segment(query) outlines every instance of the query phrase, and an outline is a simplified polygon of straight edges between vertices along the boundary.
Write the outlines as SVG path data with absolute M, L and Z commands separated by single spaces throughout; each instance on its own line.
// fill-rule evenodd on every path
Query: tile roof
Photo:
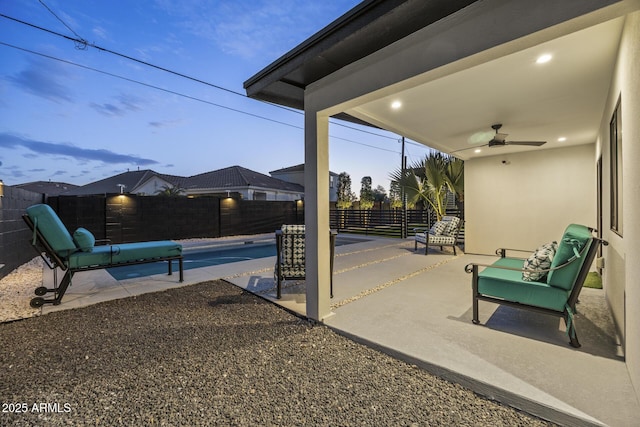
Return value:
M 238 166 L 229 167 L 196 175 L 189 177 L 161 174 L 149 169 L 145 170 L 129 171 L 65 191 L 61 195 L 83 195 L 114 194 L 120 192 L 120 184 L 125 186 L 124 193 L 132 192 L 153 177 L 158 177 L 178 187 L 188 190 L 223 190 L 228 188 L 253 187 L 304 193 L 304 187 L 298 184 L 290 183 Z
M 56 196 L 64 192 L 79 187 L 76 185 L 62 182 L 44 181 L 35 181 L 26 183 L 14 185 L 13 187 L 19 188 L 33 192 L 46 194 L 49 196 Z
M 300 185 L 286 182 L 237 165 L 193 176 L 186 178 L 183 186 L 186 190 L 195 189 L 218 189 L 244 187 L 256 187 L 299 192 L 303 192 L 304 188 Z
M 305 168 L 305 164 L 299 164 L 292 166 L 283 168 L 275 170 L 268 172 L 271 174 L 295 172 L 304 172 Z M 330 175 L 333 175 L 338 176 L 338 174 L 334 172 L 329 171 Z
M 120 184 L 125 186 L 124 192 L 130 192 L 154 176 L 157 176 L 170 182 L 175 185 L 181 177 L 174 177 L 170 175 L 164 175 L 148 169 L 148 170 L 129 171 L 87 184 L 65 192 L 61 195 L 85 195 L 108 194 L 120 193 Z
M 275 173 L 296 172 L 304 172 L 304 164 L 300 164 L 298 165 L 292 166 L 279 169 L 272 171 L 268 172 L 271 174 Z

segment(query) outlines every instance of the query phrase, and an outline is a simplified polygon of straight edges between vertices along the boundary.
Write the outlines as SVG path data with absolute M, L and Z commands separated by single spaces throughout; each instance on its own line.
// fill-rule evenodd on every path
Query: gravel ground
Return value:
M 0 325 L 0 425 L 22 426 L 93 425 L 129 425 L 336 426 L 424 426 L 428 425 L 485 426 L 535 426 L 549 424 L 518 411 L 480 397 L 468 390 L 435 377 L 416 367 L 394 359 L 339 335 L 328 328 L 296 317 L 276 306 L 223 281 L 213 281 L 180 288 L 102 303 L 85 308 L 62 311 Z
M 40 257 L 36 257 L 14 270 L 6 276 L 0 279 L 0 322 L 15 320 L 39 315 L 41 310 L 30 307 L 29 302 L 34 296 L 34 289 L 43 285 L 43 271 L 44 263 Z

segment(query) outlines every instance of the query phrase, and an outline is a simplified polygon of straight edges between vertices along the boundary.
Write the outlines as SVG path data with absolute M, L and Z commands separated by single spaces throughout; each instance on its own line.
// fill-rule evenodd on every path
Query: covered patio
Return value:
M 623 426 L 635 424 L 640 408 L 615 333 L 602 289 L 584 289 L 578 305 L 577 330 L 583 347 L 577 349 L 570 347 L 562 321 L 554 317 L 481 303 L 481 325 L 471 324 L 471 278 L 464 270 L 465 264 L 475 261 L 492 261 L 494 257 L 431 250 L 426 258 L 422 249 L 415 253 L 412 239 L 369 238 L 360 242 L 336 248 L 334 283 L 334 298 L 330 300 L 332 315 L 324 320 L 324 324 L 349 337 L 474 391 L 543 418 L 565 425 L 600 425 Z M 165 274 L 118 281 L 103 270 L 77 275 L 61 306 L 44 306 L 43 313 L 92 305 L 98 302 L 199 283 L 220 277 L 302 316 L 306 315 L 306 285 L 304 281 L 288 281 L 284 287 L 282 299 L 276 300 L 273 273 L 274 257 L 260 259 L 188 270 L 183 285 Z M 185 245 L 187 251 L 203 249 L 192 245 Z
M 598 261 L 604 280 L 604 297 L 620 341 L 622 377 L 608 376 L 597 386 L 580 383 L 579 376 L 594 378 L 599 371 L 579 366 L 571 349 L 561 355 L 534 336 L 522 334 L 517 346 L 539 355 L 540 363 L 524 364 L 522 369 L 539 390 L 567 390 L 565 399 L 570 400 L 580 393 L 611 394 L 621 398 L 620 388 L 629 390 L 637 414 L 636 390 L 640 382 L 639 283 L 636 266 L 640 260 L 640 224 L 636 220 L 640 206 L 640 177 L 634 165 L 640 160 L 638 115 L 640 84 L 640 1 L 634 1 L 455 1 L 386 1 L 366 0 L 245 82 L 248 96 L 305 110 L 305 217 L 307 228 L 307 284 L 304 302 L 307 316 L 337 327 L 340 309 L 329 300 L 328 219 L 327 179 L 331 122 L 336 117 L 385 129 L 465 160 L 465 191 L 466 249 L 468 256 L 485 256 L 498 247 L 534 248 L 557 237 L 570 222 L 594 227 L 609 244 Z M 467 353 L 491 354 L 503 360 L 502 371 L 517 364 L 523 354 L 513 353 L 504 358 L 505 346 L 489 327 L 462 333 L 446 343 L 432 340 L 448 358 Z M 373 306 L 381 312 L 363 310 L 352 324 L 376 328 L 386 316 L 405 326 L 388 311 L 395 301 L 397 312 L 405 314 L 407 300 L 424 298 L 420 311 L 440 311 L 442 302 L 428 299 L 428 290 L 416 284 L 402 301 L 389 298 Z M 436 322 L 420 326 L 381 329 L 375 342 L 387 333 L 391 342 L 406 343 L 407 354 L 426 332 L 440 337 L 442 325 Z M 558 373 L 550 361 L 562 364 L 573 379 L 555 384 Z M 465 304 L 453 308 L 446 316 L 464 319 Z M 495 140 L 545 143 L 541 145 L 494 144 Z M 478 352 L 478 333 L 485 334 L 486 347 Z M 433 270 L 445 273 L 454 260 Z M 500 375 L 494 372 L 488 384 L 498 383 Z M 601 401 L 588 404 L 590 411 L 602 405 Z M 439 292 L 450 292 L 445 279 Z M 622 386 L 624 376 L 631 378 L 628 387 Z

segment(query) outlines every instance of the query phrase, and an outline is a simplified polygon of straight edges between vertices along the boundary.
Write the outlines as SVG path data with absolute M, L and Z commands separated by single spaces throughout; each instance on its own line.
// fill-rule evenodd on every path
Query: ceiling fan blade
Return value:
M 512 145 L 531 146 L 540 146 L 544 145 L 547 141 L 505 141 L 506 146 L 507 145 Z
M 453 154 L 459 152 L 472 149 L 478 149 L 484 147 L 489 146 L 488 142 L 487 144 L 480 145 L 476 146 L 463 148 L 461 149 L 455 150 L 449 153 L 449 154 Z

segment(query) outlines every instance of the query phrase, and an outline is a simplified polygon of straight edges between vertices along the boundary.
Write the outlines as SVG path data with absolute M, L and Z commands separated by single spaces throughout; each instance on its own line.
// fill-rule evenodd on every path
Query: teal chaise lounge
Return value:
M 473 311 L 473 324 L 479 324 L 478 302 L 480 300 L 517 307 L 562 317 L 565 321 L 571 346 L 580 347 L 575 328 L 573 316 L 580 291 L 598 250 L 600 244 L 607 245 L 606 241 L 593 236 L 594 229 L 579 224 L 570 224 L 566 229 L 559 243 L 553 242 L 541 246 L 528 259 L 507 257 L 507 251 L 525 252 L 513 249 L 498 249 L 495 253 L 501 257 L 491 265 L 474 263 L 468 264 L 465 268 L 466 273 L 472 273 Z
M 54 284 L 54 288 L 39 287 L 34 291 L 37 296 L 31 300 L 30 305 L 35 308 L 40 307 L 45 304 L 59 305 L 75 273 L 85 271 L 161 261 L 168 261 L 168 274 L 172 275 L 172 261 L 177 260 L 179 264 L 179 281 L 183 282 L 183 265 L 182 246 L 172 241 L 159 241 L 110 245 L 97 245 L 94 237 L 87 229 L 79 228 L 71 235 L 52 208 L 44 203 L 28 207 L 23 218 L 33 233 L 31 244 L 45 261 L 51 269 L 61 268 L 65 273 L 59 285 Z M 46 299 L 41 297 L 50 292 L 54 294 L 54 299 Z

